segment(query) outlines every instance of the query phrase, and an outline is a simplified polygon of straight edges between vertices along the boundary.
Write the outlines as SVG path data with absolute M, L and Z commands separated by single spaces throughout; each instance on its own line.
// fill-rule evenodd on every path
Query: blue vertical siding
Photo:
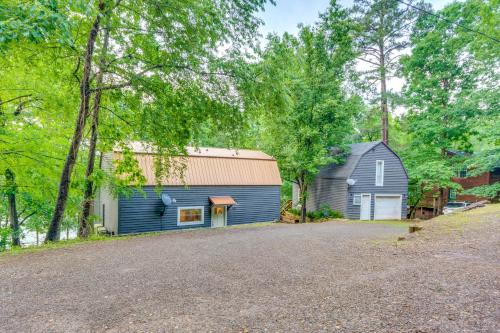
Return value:
M 360 219 L 360 206 L 356 206 L 352 204 L 354 194 L 368 193 L 372 194 L 371 205 L 371 219 L 374 219 L 374 212 L 375 198 L 374 194 L 402 194 L 402 218 L 406 218 L 407 210 L 407 196 L 408 180 L 406 172 L 399 158 L 388 148 L 383 144 L 379 144 L 363 155 L 359 161 L 350 178 L 356 179 L 356 184 L 349 187 L 347 199 L 347 217 L 353 219 Z M 375 186 L 376 164 L 376 160 L 384 160 L 384 181 L 383 186 Z
M 308 211 L 315 211 L 320 209 L 322 205 L 326 205 L 335 210 L 340 212 L 346 216 L 346 201 L 347 187 L 346 179 L 336 178 L 328 178 L 318 175 L 309 188 L 306 203 L 306 207 Z
M 271 221 L 279 219 L 280 211 L 280 186 L 192 186 L 188 188 L 181 186 L 166 186 L 162 188 L 162 193 L 168 193 L 171 197 L 176 199 L 176 203 L 167 208 L 164 215 L 160 216 L 164 206 L 153 186 L 143 188 L 144 194 L 136 191 L 129 197 L 119 197 L 118 233 L 122 234 L 202 227 L 211 227 L 211 216 L 209 200 L 209 196 L 232 196 L 238 204 L 228 209 L 227 225 L 234 225 L 247 223 Z M 191 206 L 204 206 L 204 224 L 181 227 L 177 226 L 177 213 L 178 207 L 188 207 Z

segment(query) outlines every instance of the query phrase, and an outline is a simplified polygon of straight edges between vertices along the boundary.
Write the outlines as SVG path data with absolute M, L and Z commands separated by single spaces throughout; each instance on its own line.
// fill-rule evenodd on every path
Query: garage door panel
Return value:
M 376 195 L 375 199 L 374 220 L 395 219 L 401 219 L 401 196 L 390 196 Z

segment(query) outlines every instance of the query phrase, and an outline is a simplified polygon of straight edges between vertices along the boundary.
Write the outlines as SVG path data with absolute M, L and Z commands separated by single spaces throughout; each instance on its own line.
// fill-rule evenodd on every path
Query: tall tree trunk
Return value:
M 380 79 L 381 101 L 381 134 L 382 140 L 385 144 L 389 145 L 389 139 L 388 132 L 389 128 L 388 119 L 388 104 L 387 97 L 386 74 L 385 53 L 384 42 L 382 37 L 379 41 L 379 46 L 380 68 Z
M 6 186 L 7 184 L 8 210 L 9 222 L 12 229 L 12 246 L 21 246 L 20 240 L 20 236 L 19 219 L 16 204 L 16 198 L 17 186 L 15 180 L 15 174 L 9 169 L 5 170 Z
M 85 177 L 85 187 L 84 198 L 82 206 L 82 210 L 79 220 L 78 237 L 86 238 L 93 230 L 92 224 L 89 220 L 91 204 L 92 204 L 94 197 L 94 186 L 92 178 L 94 170 L 97 140 L 98 138 L 98 130 L 100 106 L 102 94 L 102 90 L 97 90 L 94 96 L 92 115 L 91 137 L 90 140 L 89 152 Z M 104 71 L 106 64 L 106 59 L 109 42 L 109 28 L 104 28 L 104 40 L 101 52 L 99 67 L 99 71 L 96 78 L 96 86 L 101 86 L 103 82 Z
M 58 193 L 53 217 L 49 226 L 45 242 L 52 242 L 57 240 L 68 197 L 72 170 L 75 164 L 82 139 L 85 125 L 89 111 L 90 85 L 90 78 L 95 42 L 100 26 L 100 22 L 101 16 L 104 10 L 104 2 L 101 0 L 99 4 L 99 12 L 94 21 L 88 36 L 84 60 L 83 74 L 80 86 L 80 102 L 79 113 L 77 118 L 76 125 L 71 144 L 63 169 L 60 181 Z

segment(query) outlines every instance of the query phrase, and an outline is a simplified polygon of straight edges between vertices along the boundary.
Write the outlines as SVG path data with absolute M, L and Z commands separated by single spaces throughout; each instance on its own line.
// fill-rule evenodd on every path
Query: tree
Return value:
M 94 198 L 94 184 L 93 179 L 94 167 L 97 145 L 98 133 L 99 115 L 101 106 L 102 90 L 97 90 L 94 95 L 91 118 L 91 130 L 87 166 L 85 176 L 85 184 L 84 195 L 81 212 L 79 219 L 78 237 L 87 237 L 93 229 L 89 220 L 91 204 Z M 98 68 L 98 72 L 96 76 L 96 86 L 102 86 L 109 44 L 109 27 L 107 27 L 103 30 L 104 38 Z
M 398 60 L 402 53 L 409 45 L 409 36 L 413 22 L 417 15 L 416 11 L 411 6 L 404 6 L 396 0 L 354 0 L 353 15 L 359 25 L 359 33 L 357 39 L 357 47 L 360 55 L 359 59 L 369 68 L 364 73 L 371 87 L 374 82 L 379 82 L 380 86 L 378 97 L 380 102 L 381 136 L 383 142 L 389 144 L 389 114 L 387 80 L 394 76 L 399 64 Z M 411 5 L 414 1 L 408 1 Z
M 480 197 L 484 197 L 493 200 L 498 200 L 500 197 L 500 182 L 497 182 L 490 185 L 483 185 L 472 188 L 465 191 L 464 190 L 464 194 L 469 194 Z
M 408 204 L 410 208 L 409 214 L 410 218 L 414 218 L 416 209 L 428 193 L 442 195 L 438 190 L 445 188 L 457 190 L 461 189 L 460 185 L 452 181 L 452 177 L 456 176 L 456 171 L 451 162 L 447 160 L 441 159 L 440 156 L 426 150 L 420 151 L 413 149 L 404 150 L 401 156 L 405 162 L 405 166 L 408 171 L 409 180 L 408 189 Z M 437 210 L 441 209 L 438 205 Z M 440 200 L 441 196 L 437 198 Z
M 12 0 L 4 0 L 0 6 L 0 52 L 8 49 L 9 45 L 16 42 L 22 42 L 26 41 L 51 43 L 56 41 L 70 45 L 73 43 L 69 37 L 70 35 L 67 17 L 58 5 L 58 1 L 51 1 L 35 0 L 28 2 L 23 2 Z
M 12 230 L 12 246 L 21 246 L 19 232 L 20 234 L 19 222 L 16 202 L 17 186 L 15 180 L 15 176 L 13 172 L 8 168 L 5 172 L 6 186 L 6 190 L 8 201 L 8 210 L 9 220 L 10 226 Z
M 92 23 L 87 34 L 86 47 L 81 51 L 83 61 L 82 76 L 80 80 L 80 106 L 74 133 L 62 173 L 53 217 L 45 241 L 55 241 L 68 197 L 72 170 L 75 165 L 89 113 L 90 98 L 93 92 L 114 90 L 124 95 L 125 102 L 133 105 L 133 119 L 140 115 L 144 126 L 135 131 L 136 137 L 147 140 L 158 150 L 157 174 L 160 178 L 170 167 L 168 156 L 185 153 L 184 148 L 197 134 L 196 122 L 209 112 L 220 111 L 217 115 L 211 114 L 212 119 L 219 118 L 221 122 L 236 120 L 239 111 L 238 96 L 231 92 L 230 73 L 224 72 L 224 58 L 217 53 L 224 44 L 229 44 L 231 49 L 225 56 L 230 56 L 252 39 L 259 22 L 252 14 L 263 7 L 265 0 L 174 1 L 158 0 L 151 1 L 103 0 L 89 10 Z M 94 51 L 102 25 L 102 19 L 109 20 L 110 44 L 116 45 L 112 50 L 105 71 L 102 86 L 96 84 L 92 74 L 94 66 Z M 165 120 L 166 114 L 172 118 Z
M 39 205 L 52 203 L 55 185 L 61 160 L 64 156 L 62 148 L 66 142 L 70 127 L 69 120 L 72 116 L 71 112 L 75 102 L 71 79 L 74 68 L 66 59 L 72 51 L 68 48 L 54 46 L 49 48 L 45 44 L 26 41 L 11 42 L 9 48 L 4 50 L 0 62 L 0 124 L 0 196 L 12 187 L 8 185 L 4 176 L 9 169 L 15 179 L 15 196 L 16 210 L 10 210 L 11 214 L 18 213 L 11 218 L 19 221 L 19 236 L 22 236 L 22 228 L 30 223 L 31 219 L 47 219 L 38 209 Z
M 301 27 L 298 38 L 286 34 L 282 37 L 269 36 L 268 45 L 262 55 L 262 60 L 257 69 L 260 74 L 258 80 L 261 112 L 261 135 L 265 149 L 277 159 L 283 178 L 298 184 L 300 191 L 301 209 L 301 222 L 305 221 L 308 186 L 321 167 L 336 160 L 328 152 L 329 147 L 341 145 L 345 137 L 352 129 L 352 117 L 355 111 L 351 108 L 355 103 L 345 95 L 342 86 L 347 65 L 353 61 L 352 36 L 353 23 L 348 17 L 348 13 L 332 1 L 327 12 L 321 15 L 320 22 L 313 27 Z
M 453 172 L 449 173 L 458 162 L 461 166 L 463 161 L 457 162 L 449 157 L 448 151 L 454 149 L 469 152 L 473 151 L 473 144 L 478 134 L 478 124 L 490 121 L 495 112 L 492 96 L 498 96 L 498 90 L 489 85 L 482 75 L 483 65 L 469 50 L 476 38 L 474 34 L 453 23 L 459 21 L 461 26 L 470 26 L 476 21 L 478 1 L 469 1 L 465 3 L 453 3 L 434 15 L 422 15 L 417 22 L 411 37 L 413 48 L 411 54 L 401 57 L 402 72 L 407 82 L 403 90 L 405 101 L 409 109 L 406 119 L 412 144 L 407 148 L 418 152 L 417 156 L 410 158 L 415 160 L 409 164 L 410 174 L 414 177 L 412 181 L 418 184 L 432 184 L 439 192 L 439 204 L 438 211 L 441 212 L 444 201 L 444 189 L 451 186 L 450 182 Z

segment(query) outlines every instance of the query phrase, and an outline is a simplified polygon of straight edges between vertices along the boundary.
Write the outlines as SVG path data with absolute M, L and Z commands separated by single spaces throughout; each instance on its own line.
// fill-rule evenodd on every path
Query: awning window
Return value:
M 212 205 L 226 205 L 228 206 L 235 205 L 238 203 L 230 196 L 215 196 L 213 197 L 209 197 L 209 199 Z

